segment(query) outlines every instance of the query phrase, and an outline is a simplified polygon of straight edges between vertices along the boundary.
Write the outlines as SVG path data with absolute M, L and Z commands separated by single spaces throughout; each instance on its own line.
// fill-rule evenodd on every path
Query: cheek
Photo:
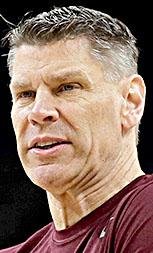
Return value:
M 122 135 L 121 122 L 120 115 L 120 111 L 119 106 L 114 103 L 113 101 L 108 100 L 104 101 L 103 99 L 103 103 L 96 104 L 90 108 L 89 119 L 90 125 L 91 123 L 91 128 L 93 132 L 93 134 L 97 140 L 102 142 L 105 140 L 109 142 L 116 140 L 120 136 Z
M 12 122 L 14 127 L 17 128 L 18 128 L 18 126 L 23 124 L 24 121 L 25 123 L 25 119 L 26 121 L 29 113 L 29 109 L 25 107 L 26 108 L 21 108 L 17 106 L 13 105 L 12 107 L 11 114 Z
M 66 104 L 64 103 L 62 108 L 60 108 L 61 116 L 66 123 L 67 124 L 76 132 L 79 133 L 79 131 L 83 130 L 87 124 L 88 120 L 87 119 L 87 109 L 85 107 L 84 108 L 80 102 L 76 103 L 72 102 L 74 103 L 68 103 Z
M 92 145 L 92 137 L 91 120 L 89 116 L 89 109 L 83 105 L 83 103 L 73 103 L 65 105 L 62 109 L 61 107 L 61 111 L 62 119 L 61 117 L 62 124 L 64 124 L 68 130 L 70 137 L 72 137 L 72 142 L 73 142 L 78 153 L 79 154 L 82 156 L 86 150 L 87 153 L 91 151 L 90 150 Z
M 22 140 L 25 134 L 27 123 L 27 112 L 23 111 L 25 110 L 20 110 L 16 108 L 14 107 L 16 106 L 12 107 L 11 114 L 12 123 L 16 138 L 17 144 L 17 146 L 19 146 L 19 142 L 24 141 Z
M 15 111 L 13 106 L 11 112 L 11 117 L 12 123 L 16 138 L 17 138 L 18 134 L 18 131 L 19 125 L 21 121 L 19 117 L 18 118 L 18 113 L 16 113 L 16 109 Z
M 14 109 L 16 108 L 12 107 L 11 116 L 13 126 L 15 133 L 16 137 L 19 129 L 20 129 L 20 125 L 22 121 L 23 117 L 22 118 L 22 114 L 21 114 L 16 110 Z

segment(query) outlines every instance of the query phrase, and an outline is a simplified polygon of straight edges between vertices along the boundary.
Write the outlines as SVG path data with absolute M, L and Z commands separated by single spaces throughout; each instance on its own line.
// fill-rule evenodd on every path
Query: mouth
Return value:
M 39 144 L 40 143 L 37 143 L 30 148 L 31 149 L 38 149 L 47 150 L 53 148 L 53 147 L 65 144 L 71 144 L 71 142 L 65 141 L 57 141 L 59 142 L 47 143 L 43 143 L 43 142 Z
M 52 138 L 54 137 L 49 137 L 45 136 L 47 137 L 37 137 L 33 139 L 29 146 L 28 150 L 49 150 L 54 148 L 59 147 L 66 144 L 71 144 L 73 143 L 65 139 L 56 137 Z

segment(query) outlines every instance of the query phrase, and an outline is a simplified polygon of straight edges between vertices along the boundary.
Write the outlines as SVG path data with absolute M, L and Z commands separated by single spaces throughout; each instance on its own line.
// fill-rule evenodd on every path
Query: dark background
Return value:
M 9 82 L 9 78 L 6 65 L 6 59 L 7 49 L 1 47 L 0 50 L 0 131 L 0 248 L 2 248 L 16 244 L 24 240 L 39 228 L 51 221 L 47 200 L 45 192 L 36 186 L 28 179 L 23 170 L 17 155 L 15 138 L 10 119 L 11 99 L 8 86 Z M 35 6 L 31 1 L 20 4 L 13 1 L 13 6 L 10 6 L 10 2 L 6 0 L 4 5 L 0 4 L 0 13 L 9 21 L 17 24 L 25 13 L 29 11 L 33 11 L 36 13 L 44 11 L 48 11 L 50 7 L 55 6 L 81 5 L 103 11 L 113 16 L 118 18 L 128 25 L 128 26 L 137 38 L 137 43 L 140 51 L 139 64 L 139 72 L 144 78 L 147 88 L 147 94 L 145 111 L 140 128 L 140 141 L 138 146 L 139 158 L 142 169 L 145 173 L 152 173 L 153 169 L 153 158 L 152 145 L 153 137 L 152 132 L 153 126 L 153 122 L 152 118 L 153 114 L 153 92 L 151 76 L 152 56 L 151 37 L 152 39 L 152 27 L 151 6 L 139 3 L 140 4 L 135 3 L 135 7 L 133 6 L 133 2 L 126 1 L 122 2 L 122 6 L 117 0 L 114 5 L 108 1 L 97 4 L 89 4 L 88 1 L 49 1 L 43 0 L 43 4 Z M 4 36 L 8 30 L 8 26 L 0 18 L 0 39 Z

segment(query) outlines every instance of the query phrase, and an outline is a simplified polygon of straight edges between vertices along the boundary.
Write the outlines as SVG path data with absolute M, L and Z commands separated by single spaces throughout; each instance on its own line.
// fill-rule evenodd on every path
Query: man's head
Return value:
M 71 6 L 69 7 L 55 8 L 49 12 L 44 12 L 32 18 L 23 19 L 16 28 L 9 32 L 7 37 L 10 43 L 11 51 L 10 56 L 15 52 L 12 50 L 25 43 L 33 45 L 43 45 L 47 43 L 64 39 L 74 39 L 75 37 L 82 36 L 86 37 L 89 41 L 91 46 L 91 54 L 95 55 L 102 62 L 105 67 L 105 72 L 107 79 L 115 81 L 120 79 L 121 77 L 130 75 L 137 72 L 137 67 L 138 51 L 135 44 L 136 40 L 127 27 L 120 21 L 102 12 L 82 7 Z M 8 65 L 12 64 L 11 58 Z
M 77 186 L 78 191 L 82 189 L 84 182 L 92 184 L 93 179 L 97 182 L 108 175 L 113 176 L 124 161 L 130 157 L 132 163 L 135 152 L 135 129 L 138 125 L 142 115 L 144 106 L 145 90 L 143 79 L 137 73 L 137 61 L 138 53 L 135 43 L 135 38 L 123 23 L 103 13 L 81 7 L 56 8 L 51 11 L 23 21 L 5 37 L 10 41 L 10 51 L 8 61 L 11 78 L 11 90 L 13 99 L 12 118 L 17 140 L 18 152 L 24 168 L 32 181 L 48 191 L 62 193 L 69 189 Z

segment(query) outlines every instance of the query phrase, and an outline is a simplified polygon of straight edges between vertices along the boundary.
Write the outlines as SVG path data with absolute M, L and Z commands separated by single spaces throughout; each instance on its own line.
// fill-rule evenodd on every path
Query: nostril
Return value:
M 48 116 L 43 120 L 48 121 L 53 121 L 53 117 L 52 116 Z
M 36 112 L 36 109 L 31 112 L 28 117 L 29 122 L 33 125 L 42 124 L 44 124 L 48 122 L 48 123 L 55 122 L 59 119 L 59 112 L 56 110 L 45 110 L 41 108 L 41 110 L 37 110 Z
M 57 120 L 53 120 L 55 119 L 51 116 L 47 116 L 49 117 L 45 117 L 44 119 L 30 119 L 30 121 L 32 125 L 43 124 L 44 121 L 44 123 L 47 122 L 53 122 Z
M 49 116 L 48 114 L 46 117 L 44 117 L 43 121 L 48 122 L 56 122 L 59 118 L 59 113 L 56 109 L 55 111 L 52 111 Z
M 38 123 L 34 120 L 30 120 L 30 121 L 32 125 L 36 125 Z

